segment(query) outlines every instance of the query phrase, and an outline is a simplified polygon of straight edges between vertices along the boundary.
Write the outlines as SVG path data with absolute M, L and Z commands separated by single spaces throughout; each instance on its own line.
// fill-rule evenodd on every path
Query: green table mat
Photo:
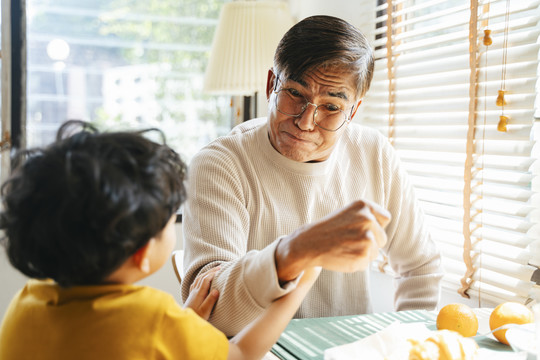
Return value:
M 283 360 L 323 360 L 325 349 L 353 342 L 373 334 L 381 330 L 394 322 L 408 323 L 421 322 L 425 324 L 428 329 L 435 330 L 436 313 L 423 310 L 405 311 L 334 317 L 303 319 L 293 319 L 271 350 L 274 355 Z M 509 347 L 489 338 L 477 340 L 478 346 L 499 351 L 512 351 Z

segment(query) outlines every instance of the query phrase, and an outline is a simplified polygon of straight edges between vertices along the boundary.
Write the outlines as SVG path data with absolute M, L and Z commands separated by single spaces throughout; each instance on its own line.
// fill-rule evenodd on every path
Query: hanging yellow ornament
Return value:
M 505 97 L 505 90 L 498 90 L 498 95 L 496 101 L 496 105 L 499 106 L 503 106 L 507 105 L 507 103 Z
M 505 97 L 506 89 L 505 85 L 508 44 L 509 19 L 510 13 L 510 0 L 506 0 L 505 24 L 504 33 L 503 44 L 502 48 L 503 48 L 502 68 L 501 85 L 496 101 L 496 105 L 502 107 L 501 112 L 500 118 L 499 122 L 497 126 L 497 130 L 501 132 L 506 132 L 508 123 L 509 117 L 504 115 L 504 107 L 507 103 Z
M 492 45 L 492 39 L 490 35 L 491 34 L 491 30 L 487 29 L 485 29 L 484 32 L 483 44 L 486 46 Z
M 503 115 L 501 115 L 500 118 L 500 120 L 497 126 L 497 130 L 501 132 L 507 132 L 507 126 L 509 118 L 507 116 Z

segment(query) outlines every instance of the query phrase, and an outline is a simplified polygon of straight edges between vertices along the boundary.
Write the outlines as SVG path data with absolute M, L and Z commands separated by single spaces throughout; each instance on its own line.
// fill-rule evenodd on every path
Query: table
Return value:
M 431 331 L 437 329 L 435 324 L 437 312 L 421 310 L 405 311 L 321 318 L 303 319 L 293 319 L 269 353 L 264 359 L 269 360 L 279 359 L 284 360 L 324 360 L 324 349 L 353 342 L 378 332 L 397 320 L 403 323 L 423 322 Z M 500 343 L 491 337 L 476 339 L 479 347 L 502 352 L 512 352 L 510 347 Z M 489 332 L 488 322 L 492 309 L 474 309 L 479 321 L 479 334 Z

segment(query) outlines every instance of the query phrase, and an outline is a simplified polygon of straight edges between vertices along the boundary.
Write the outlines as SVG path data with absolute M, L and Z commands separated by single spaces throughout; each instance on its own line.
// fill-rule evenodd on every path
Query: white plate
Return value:
M 536 352 L 535 325 L 534 323 L 530 323 L 513 327 L 507 330 L 506 334 L 506 338 L 513 350 L 517 352 L 525 351 L 528 354 L 527 359 L 530 360 L 536 360 Z

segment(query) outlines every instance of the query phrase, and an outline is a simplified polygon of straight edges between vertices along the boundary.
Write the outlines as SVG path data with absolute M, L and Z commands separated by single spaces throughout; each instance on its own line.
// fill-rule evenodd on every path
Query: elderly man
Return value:
M 413 191 L 391 145 L 376 131 L 351 122 L 370 84 L 374 63 L 372 50 L 363 35 L 353 26 L 336 17 L 314 16 L 303 20 L 291 28 L 280 41 L 267 80 L 268 117 L 245 122 L 201 150 L 193 160 L 190 167 L 188 200 L 184 208 L 185 279 L 182 286 L 184 300 L 188 296 L 190 285 L 201 271 L 220 265 L 221 269 L 213 281 L 221 296 L 209 321 L 228 335 L 233 335 L 258 315 L 274 300 L 287 293 L 296 286 L 296 280 L 303 270 L 313 266 L 321 266 L 324 270 L 297 313 L 297 317 L 317 317 L 367 313 L 371 311 L 369 263 L 382 250 L 396 274 L 395 305 L 396 310 L 425 308 L 433 310 L 438 302 L 441 276 L 440 255 L 424 226 L 423 215 L 416 202 Z

